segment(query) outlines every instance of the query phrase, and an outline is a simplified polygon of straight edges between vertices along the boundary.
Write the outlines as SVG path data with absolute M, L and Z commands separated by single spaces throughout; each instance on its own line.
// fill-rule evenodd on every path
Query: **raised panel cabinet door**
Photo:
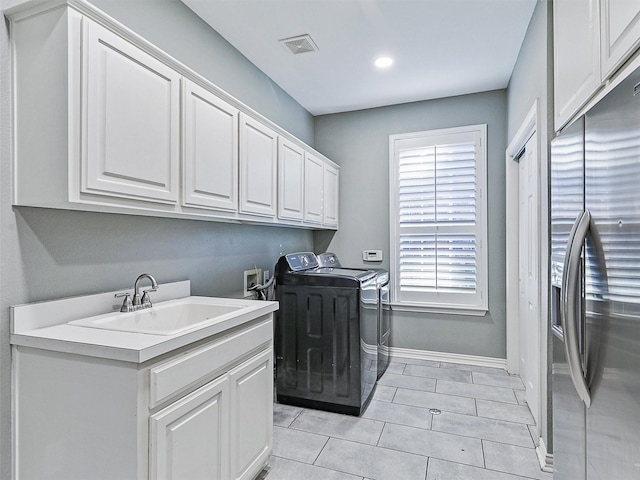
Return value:
M 150 417 L 150 479 L 155 480 L 173 480 L 198 479 L 225 480 L 229 478 L 229 381 L 228 376 L 224 375 L 172 404 Z
M 555 112 L 554 125 L 558 132 L 597 91 L 601 85 L 600 66 L 599 0 L 558 0 L 553 2 L 554 66 L 554 107 Z
M 299 220 L 303 220 L 303 208 L 304 200 L 303 196 L 304 186 L 304 150 L 297 145 L 281 137 L 279 137 L 278 149 L 278 217 L 284 219 Z
M 603 80 L 607 79 L 640 46 L 640 0 L 601 0 L 601 48 L 602 76 Z
M 230 432 L 231 436 L 230 445 L 231 478 L 235 480 L 251 480 L 260 472 L 270 455 L 273 442 L 273 348 L 268 349 L 248 360 L 229 372 L 230 387 L 231 421 Z
M 308 223 L 318 224 L 322 224 L 323 218 L 324 162 L 308 152 L 305 155 L 305 171 L 304 194 L 305 201 L 304 204 L 304 221 Z
M 339 170 L 334 166 L 325 163 L 324 170 L 324 225 L 337 228 L 339 220 Z
M 238 211 L 238 110 L 209 91 L 185 79 L 184 84 L 184 116 L 183 120 L 184 164 L 184 194 L 183 201 L 185 205 L 229 211 Z
M 271 129 L 247 115 L 240 113 L 240 212 L 265 216 L 276 216 L 277 160 L 277 134 Z
M 83 38 L 83 94 L 82 98 L 83 138 L 81 192 L 154 201 L 164 203 L 176 203 L 178 199 L 179 175 L 179 131 L 180 75 L 155 58 L 99 25 L 85 18 Z

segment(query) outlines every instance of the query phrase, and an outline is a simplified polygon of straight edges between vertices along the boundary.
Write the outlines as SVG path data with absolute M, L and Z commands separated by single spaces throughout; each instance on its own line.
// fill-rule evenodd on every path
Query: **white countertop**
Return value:
M 11 307 L 11 344 L 68 353 L 129 362 L 141 363 L 190 344 L 211 337 L 277 310 L 278 302 L 237 299 L 233 299 L 233 303 L 244 304 L 252 308 L 243 309 L 242 313 L 227 320 L 211 324 L 198 329 L 172 335 L 145 334 L 70 325 L 69 321 L 114 311 L 114 292 L 15 306 Z M 162 284 L 152 300 L 158 302 L 190 296 L 190 281 Z M 225 298 L 194 297 L 224 304 L 230 301 Z

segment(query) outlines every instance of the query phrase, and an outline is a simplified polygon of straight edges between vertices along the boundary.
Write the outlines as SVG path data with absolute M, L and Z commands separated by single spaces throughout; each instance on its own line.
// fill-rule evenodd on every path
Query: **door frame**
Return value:
M 546 163 L 548 156 L 547 132 L 543 128 L 540 102 L 537 98 L 507 147 L 505 164 L 506 200 L 506 365 L 508 373 L 519 374 L 519 298 L 518 285 L 519 273 L 518 269 L 519 255 L 519 164 L 515 159 L 533 133 L 537 133 L 538 151 L 538 216 L 539 220 L 538 237 L 539 252 L 538 269 L 538 311 L 541 319 L 539 327 L 540 344 L 538 420 L 535 443 L 539 462 L 544 471 L 551 471 L 552 459 L 546 450 L 545 440 L 548 435 L 547 415 L 550 407 L 548 400 L 548 342 L 549 250 L 548 169 Z
M 506 150 L 506 172 L 505 176 L 506 186 L 506 336 L 506 354 L 507 372 L 514 374 L 519 373 L 519 295 L 518 291 L 519 235 L 518 225 L 519 213 L 519 165 L 515 159 L 533 133 L 540 133 L 538 122 L 538 101 L 537 98 Z M 538 161 L 540 158 L 540 135 L 538 135 Z M 542 242 L 538 242 L 541 247 Z M 540 255 L 540 260 L 544 257 Z

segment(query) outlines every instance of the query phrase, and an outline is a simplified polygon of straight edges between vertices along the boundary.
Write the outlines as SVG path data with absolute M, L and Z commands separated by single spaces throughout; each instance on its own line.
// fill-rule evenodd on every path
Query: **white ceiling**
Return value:
M 500 89 L 507 86 L 537 0 L 181 0 L 191 9 L 312 114 L 317 115 Z M 309 34 L 318 47 L 318 51 L 294 55 L 277 40 Z M 394 58 L 394 65 L 385 71 L 373 67 L 373 61 L 383 54 Z

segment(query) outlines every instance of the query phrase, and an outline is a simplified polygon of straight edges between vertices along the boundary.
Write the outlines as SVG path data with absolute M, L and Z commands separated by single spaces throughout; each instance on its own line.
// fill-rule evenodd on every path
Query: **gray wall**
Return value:
M 508 120 L 508 142 L 514 136 L 535 100 L 539 100 L 539 122 L 541 127 L 538 133 L 540 158 L 540 177 L 542 181 L 540 196 L 541 226 L 541 238 L 548 240 L 541 243 L 541 259 L 545 259 L 545 253 L 548 253 L 549 225 L 549 193 L 548 184 L 549 144 L 554 135 L 553 122 L 553 56 L 552 33 L 552 1 L 539 0 L 537 4 L 517 61 L 507 90 Z M 547 361 L 547 357 L 551 358 L 550 354 L 551 342 L 549 338 L 550 333 L 547 328 L 549 315 L 549 305 L 548 290 L 541 290 L 542 299 L 540 324 L 541 330 L 541 398 L 546 399 L 547 416 L 541 419 L 540 432 L 548 451 L 552 453 L 551 394 L 550 382 L 551 378 L 550 365 Z M 549 263 L 543 263 L 540 278 L 548 284 L 549 272 Z
M 505 358 L 505 165 L 507 96 L 505 90 L 316 117 L 315 138 L 317 148 L 341 166 L 340 191 L 340 230 L 336 233 L 320 232 L 314 233 L 316 251 L 334 251 L 344 265 L 363 266 L 362 249 L 382 249 L 384 254 L 383 268 L 389 268 L 389 165 L 388 161 L 389 135 L 433 129 L 485 123 L 488 125 L 488 173 L 489 313 L 483 317 L 393 312 L 391 345 L 395 347 L 500 358 Z
M 280 253 L 312 249 L 312 234 L 304 230 L 156 218 L 11 207 L 10 100 L 8 34 L 6 22 L 0 23 L 0 478 L 10 478 L 11 416 L 9 318 L 9 305 L 130 287 L 136 276 L 144 271 L 154 274 L 160 283 L 190 278 L 194 295 L 239 295 L 242 288 L 242 271 L 256 266 L 271 270 Z M 177 0 L 147 1 L 132 0 L 122 1 L 96 0 L 96 4 L 116 18 L 187 65 L 199 72 L 257 111 L 308 143 L 313 145 L 313 117 Z M 2 0 L 4 8 L 16 1 Z

